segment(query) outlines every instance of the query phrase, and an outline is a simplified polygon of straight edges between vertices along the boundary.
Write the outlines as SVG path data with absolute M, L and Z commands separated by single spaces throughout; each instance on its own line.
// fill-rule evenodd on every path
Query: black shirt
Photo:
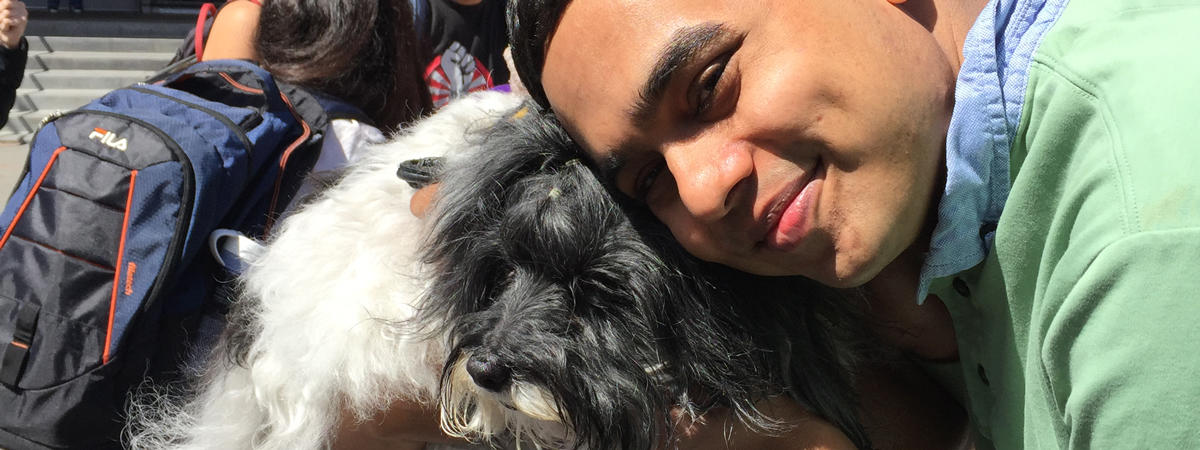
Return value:
M 16 91 L 23 79 L 28 50 L 28 42 L 23 36 L 17 49 L 10 49 L 0 44 L 0 109 L 3 113 L 0 117 L 0 128 L 8 122 L 8 115 L 15 102 Z
M 429 0 L 430 11 L 428 41 L 431 47 L 433 56 L 425 71 L 424 75 L 436 107 L 441 107 L 452 98 L 469 93 L 508 83 L 509 73 L 502 54 L 507 44 L 504 0 L 484 0 L 476 5 L 461 5 L 449 0 Z

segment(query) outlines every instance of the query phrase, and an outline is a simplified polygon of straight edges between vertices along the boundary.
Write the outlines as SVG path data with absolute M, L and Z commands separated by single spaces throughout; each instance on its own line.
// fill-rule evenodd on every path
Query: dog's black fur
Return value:
M 561 420 L 572 430 L 573 445 L 594 448 L 651 448 L 671 439 L 668 411 L 676 407 L 698 414 L 712 406 L 727 407 L 754 430 L 780 431 L 787 426 L 760 413 L 753 405 L 768 396 L 787 393 L 836 426 L 862 448 L 870 446 L 859 422 L 852 380 L 861 321 L 855 311 L 832 291 L 803 279 L 753 277 L 689 257 L 664 229 L 637 206 L 626 204 L 601 183 L 569 138 L 550 115 L 536 113 L 503 122 L 475 137 L 476 152 L 447 167 L 435 207 L 435 229 L 425 254 L 435 273 L 422 323 L 444 324 L 440 331 L 451 337 L 451 363 L 465 352 L 503 366 L 512 378 L 541 386 L 554 395 Z

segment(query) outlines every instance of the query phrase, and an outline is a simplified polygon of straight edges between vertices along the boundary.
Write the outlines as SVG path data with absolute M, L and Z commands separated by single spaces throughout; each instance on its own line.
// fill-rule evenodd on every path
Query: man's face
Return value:
M 543 83 L 552 107 L 620 191 L 646 204 L 685 248 L 698 257 L 762 275 L 803 275 L 832 286 L 854 286 L 868 281 L 917 238 L 931 204 L 953 98 L 954 69 L 927 29 L 885 0 L 573 0 L 548 44 Z

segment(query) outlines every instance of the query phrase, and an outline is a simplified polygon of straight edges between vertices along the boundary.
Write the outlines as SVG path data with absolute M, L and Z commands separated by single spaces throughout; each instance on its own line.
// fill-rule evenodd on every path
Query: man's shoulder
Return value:
M 1200 96 L 1195 81 L 1200 74 L 1200 58 L 1195 57 L 1195 46 L 1200 39 L 1200 0 L 1074 0 L 1069 2 L 1034 54 L 1033 64 L 1045 70 L 1052 70 L 1078 84 L 1080 88 L 1100 97 L 1112 107 L 1133 106 L 1147 103 L 1169 105 L 1174 98 Z M 1176 94 L 1165 98 L 1164 93 Z
M 1200 126 L 1195 107 L 1200 101 L 1200 58 L 1189 57 L 1200 38 L 1200 2 L 1104 0 L 1085 2 L 1076 0 L 1069 6 L 1036 53 L 1030 69 L 1025 111 L 1014 146 L 1013 173 L 1019 183 L 1020 174 L 1029 171 L 1029 158 L 1057 169 L 1043 174 L 1060 178 L 1065 200 L 1072 190 L 1095 192 L 1106 198 L 1092 199 L 1120 212 L 1124 234 L 1200 225 L 1200 181 L 1193 169 L 1200 166 Z
M 1195 47 L 1200 38 L 1200 0 L 1074 0 L 1068 4 L 1033 56 L 1028 92 L 1035 92 L 1038 83 L 1057 83 L 1070 85 L 1062 93 L 1083 97 L 1115 121 L 1119 131 L 1132 137 L 1163 131 L 1181 131 L 1195 128 L 1194 112 L 1200 93 L 1196 80 L 1200 79 L 1200 58 L 1196 58 Z M 1147 124 L 1138 118 L 1154 121 Z

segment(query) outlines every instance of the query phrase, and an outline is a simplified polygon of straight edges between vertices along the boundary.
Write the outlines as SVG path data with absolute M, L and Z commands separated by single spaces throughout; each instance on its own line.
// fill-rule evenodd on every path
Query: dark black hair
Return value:
M 541 75 L 545 60 L 545 46 L 558 24 L 564 11 L 571 0 L 509 0 L 507 10 L 507 22 L 509 33 L 509 42 L 515 68 L 522 82 L 534 100 L 545 109 L 550 107 L 542 84 Z
M 423 49 L 413 27 L 411 6 L 408 0 L 267 0 L 263 4 L 254 46 L 262 66 L 284 81 L 318 90 L 358 106 L 372 118 L 380 129 L 390 132 L 432 110 L 432 103 L 423 76 Z

